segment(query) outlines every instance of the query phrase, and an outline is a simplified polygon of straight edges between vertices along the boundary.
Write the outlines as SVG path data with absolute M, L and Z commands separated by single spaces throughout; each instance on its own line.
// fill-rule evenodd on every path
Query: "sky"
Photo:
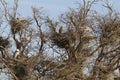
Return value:
M 70 6 L 71 7 L 74 7 L 75 9 L 76 5 L 75 5 L 77 0 L 19 0 L 19 6 L 18 10 L 21 14 L 26 16 L 30 15 L 32 15 L 31 12 L 32 14 L 32 10 L 31 7 L 35 7 L 40 8 L 42 7 L 45 14 L 50 16 L 51 17 L 55 18 L 60 14 L 68 10 Z
M 45 14 L 51 17 L 56 19 L 58 16 L 59 15 L 62 13 L 64 13 L 64 12 L 69 10 L 69 8 L 77 8 L 78 6 L 78 1 L 80 4 L 82 0 L 19 0 L 19 5 L 18 10 L 22 16 L 32 16 L 32 11 L 31 7 L 36 7 L 38 8 L 43 7 L 43 10 Z M 101 1 L 106 1 L 104 0 L 99 0 L 99 3 L 95 4 L 96 5 L 92 7 L 100 13 L 105 13 L 105 9 L 102 8 L 104 7 L 100 4 L 102 4 Z M 120 1 L 118 0 L 108 0 L 109 3 L 110 1 L 110 3 L 114 8 L 115 9 L 119 11 L 120 11 L 119 5 L 120 7 Z M 13 5 L 13 1 L 15 0 L 7 0 L 10 5 Z M 88 1 L 92 1 L 90 0 L 85 0 Z
M 68 10 L 70 6 L 71 7 L 76 7 L 75 3 L 76 5 L 76 0 L 36 0 L 36 3 L 35 0 L 31 0 L 31 4 L 28 4 L 29 6 L 33 5 L 31 6 L 39 7 L 43 7 L 43 10 L 46 11 L 44 12 L 50 16 L 55 18 L 60 14 Z M 27 2 L 27 0 L 25 4 L 24 2 L 23 5 L 28 3 Z M 33 4 L 32 5 L 32 3 L 33 3 Z

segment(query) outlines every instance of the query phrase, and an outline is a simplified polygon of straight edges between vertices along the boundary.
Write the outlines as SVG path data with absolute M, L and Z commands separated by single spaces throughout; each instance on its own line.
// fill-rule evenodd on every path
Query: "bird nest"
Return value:
M 70 42 L 74 41 L 75 37 L 74 38 L 71 34 L 67 33 L 56 33 L 52 35 L 51 39 L 55 45 L 56 45 L 61 48 L 65 48 L 65 49 L 69 48 L 70 44 Z
M 32 20 L 27 19 L 29 20 L 18 20 L 14 18 L 13 18 L 10 20 L 11 30 L 13 33 L 16 33 L 20 31 L 29 26 L 29 25 L 31 21 Z
M 29 70 L 33 68 L 32 67 L 36 64 L 38 56 L 34 56 L 30 58 L 28 58 L 24 57 L 19 59 L 14 59 L 10 57 L 5 57 L 7 58 L 2 59 L 3 64 L 4 62 L 5 68 L 7 68 L 15 78 L 15 75 L 18 79 L 19 80 L 29 80 L 27 78 L 30 72 L 27 71 L 31 71 Z M 31 65 L 32 64 L 34 65 Z
M 52 40 L 54 44 L 61 48 L 67 48 L 69 45 L 69 41 L 67 37 L 68 36 L 66 36 L 62 34 L 56 34 L 58 33 L 54 34 L 52 37 Z
M 0 47 L 3 47 L 4 48 L 8 46 L 9 44 L 9 42 L 7 38 L 5 39 L 2 38 L 4 37 L 0 37 Z

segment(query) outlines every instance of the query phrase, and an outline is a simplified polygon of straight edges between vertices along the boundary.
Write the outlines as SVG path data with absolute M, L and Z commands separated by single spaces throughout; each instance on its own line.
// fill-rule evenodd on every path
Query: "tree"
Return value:
M 93 4 L 98 2 L 97 0 L 89 1 L 82 0 L 82 2 L 77 9 L 74 9 L 70 8 L 70 10 L 65 13 L 61 14 L 59 17 L 59 21 L 55 21 L 53 20 L 48 16 L 44 15 L 42 9 L 37 9 L 39 8 L 32 7 L 33 15 L 33 17 L 24 18 L 16 14 L 21 14 L 17 12 L 18 6 L 18 0 L 14 0 L 14 6 L 11 10 L 7 5 L 8 5 L 6 1 L 2 0 L 0 0 L 3 12 L 1 12 L 3 17 L 2 17 L 0 22 L 6 21 L 7 27 L 11 28 L 10 29 L 10 32 L 7 38 L 5 38 L 1 36 L 0 39 L 0 49 L 1 53 L 0 60 L 3 66 L 1 68 L 2 70 L 6 69 L 7 70 L 7 74 L 10 74 L 10 78 L 14 80 L 76 80 L 94 80 L 98 79 L 108 80 L 111 78 L 119 79 L 120 69 L 120 44 L 119 46 L 120 40 L 120 26 L 119 21 L 120 23 L 120 18 L 119 13 L 115 12 L 112 8 L 108 3 L 108 1 L 104 6 L 108 9 L 108 13 L 104 15 L 101 15 L 94 10 L 91 9 Z M 45 54 L 45 50 L 48 49 L 52 49 L 54 53 L 60 54 L 59 58 L 55 59 L 56 60 L 51 60 L 49 54 L 47 57 Z M 20 53 L 19 57 L 15 58 L 12 57 L 13 53 L 8 48 L 12 49 L 10 45 L 16 46 L 17 51 L 19 48 Z M 12 39 L 16 43 L 12 44 L 11 44 L 10 39 Z M 43 32 L 43 27 L 49 29 Z M 47 53 L 52 54 L 52 52 L 47 51 Z M 0 27 L 4 27 L 4 25 L 1 25 Z

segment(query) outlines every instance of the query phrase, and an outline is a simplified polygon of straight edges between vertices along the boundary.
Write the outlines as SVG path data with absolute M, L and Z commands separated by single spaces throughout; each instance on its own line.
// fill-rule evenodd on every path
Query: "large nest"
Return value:
M 28 72 L 27 72 L 29 68 L 27 68 L 27 65 L 23 62 L 18 61 L 13 59 L 8 58 L 7 60 L 10 60 L 5 62 L 7 68 L 10 69 L 13 74 L 15 74 L 15 75 L 19 80 L 23 80 L 28 74 Z
M 13 70 L 16 72 L 14 72 L 17 77 L 21 80 L 22 80 L 22 78 L 27 76 L 28 75 L 27 72 L 26 65 L 21 63 L 16 64 L 13 68 Z
M 20 20 L 13 18 L 12 17 L 10 21 L 11 29 L 11 30 L 14 34 L 24 29 L 29 26 L 29 25 L 31 22 L 31 20 L 27 19 L 29 20 Z
M 4 37 L 0 37 L 0 47 L 4 48 L 8 46 L 9 44 L 8 38 L 4 39 L 2 38 Z
M 75 41 L 75 36 L 72 36 L 74 35 L 68 32 L 64 33 L 56 33 L 52 35 L 51 39 L 55 45 L 59 46 L 57 47 L 68 49 L 71 43 L 71 42 Z
M 103 43 L 107 43 L 110 44 L 115 43 L 120 41 L 119 37 L 120 37 L 119 33 L 120 35 L 120 21 L 119 23 L 120 20 L 116 21 L 118 20 L 114 20 L 114 22 L 110 21 L 108 23 L 106 19 L 106 24 L 105 22 L 101 23 L 101 26 L 100 24 L 102 34 L 101 37 L 103 39 L 101 39 Z
M 4 58 L 6 59 L 2 61 L 4 62 L 7 69 L 11 71 L 9 72 L 11 72 L 15 79 L 15 76 L 19 79 L 17 80 L 29 80 L 27 78 L 31 77 L 29 76 L 30 70 L 31 68 L 32 70 L 32 66 L 35 66 L 33 65 L 37 63 L 34 62 L 37 62 L 32 59 L 37 57 L 29 58 L 27 58 L 23 57 L 26 59 L 21 58 L 17 59 L 12 59 L 14 58 L 6 57 L 8 58 Z M 32 64 L 33 62 L 34 64 Z M 31 62 L 30 63 L 30 61 L 31 61 Z M 13 74 L 14 74 L 14 75 L 13 75 Z

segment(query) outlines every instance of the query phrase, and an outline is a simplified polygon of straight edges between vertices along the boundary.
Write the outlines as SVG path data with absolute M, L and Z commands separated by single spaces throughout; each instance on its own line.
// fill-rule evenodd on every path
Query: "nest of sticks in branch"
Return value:
M 37 64 L 38 57 L 40 56 L 36 55 L 38 56 L 29 57 L 31 58 L 24 57 L 24 60 L 23 58 L 15 59 L 8 57 L 7 57 L 4 59 L 2 61 L 7 69 L 11 72 L 12 76 L 17 80 L 30 80 L 28 78 L 32 77 L 28 74 L 32 72 L 29 71 Z
M 102 25 L 100 26 L 101 28 L 102 33 L 101 38 L 103 39 L 101 39 L 103 43 L 107 43 L 110 44 L 115 43 L 120 41 L 119 36 L 120 38 L 120 20 L 116 20 L 118 19 L 114 20 L 114 21 L 115 22 L 111 21 L 105 23 L 101 23 Z
M 65 32 L 67 33 L 54 33 L 51 38 L 51 39 L 55 45 L 59 46 L 57 47 L 68 49 L 70 46 L 71 42 L 75 41 L 75 37 L 73 33 L 69 32 Z
M 0 37 L 0 47 L 3 47 L 4 48 L 8 46 L 9 44 L 8 38 L 4 39 L 2 38 L 4 37 Z
M 16 18 L 11 18 L 10 22 L 11 28 L 12 33 L 14 34 L 26 28 L 31 24 L 31 20 L 30 19 L 26 20 L 22 19 L 24 20 L 14 19 Z

